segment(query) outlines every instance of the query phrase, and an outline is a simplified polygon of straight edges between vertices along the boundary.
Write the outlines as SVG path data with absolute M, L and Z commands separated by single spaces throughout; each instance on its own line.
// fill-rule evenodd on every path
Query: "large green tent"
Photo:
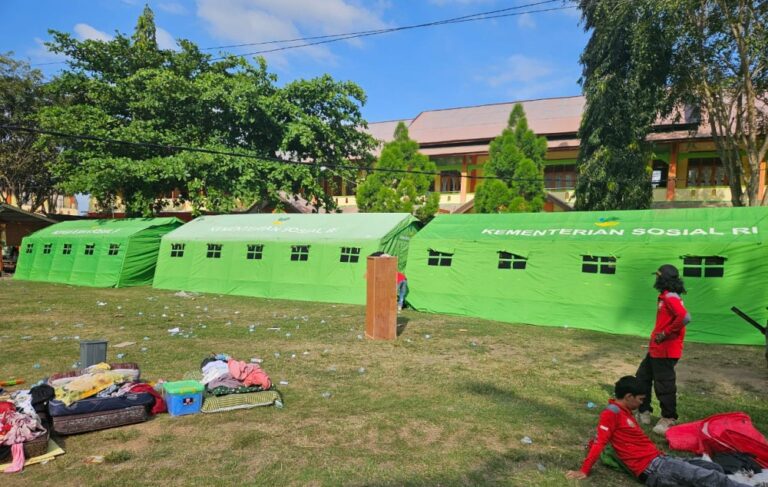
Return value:
M 381 250 L 399 257 L 399 263 L 404 266 L 410 239 L 417 231 L 417 220 L 409 214 L 377 214 L 261 214 L 206 216 L 200 217 L 163 237 L 154 285 L 158 288 L 313 301 L 361 304 L 365 303 L 366 287 L 365 282 L 366 256 Z
M 88 220 L 65 221 L 42 229 L 23 239 L 14 279 L 53 282 L 96 287 L 121 287 L 152 284 L 160 241 L 163 235 L 183 224 L 180 219 L 174 218 L 148 218 L 142 219 Z
M 680 268 L 688 293 L 682 297 L 693 318 L 687 330 L 687 339 L 702 342 L 728 344 L 763 344 L 763 335 L 729 311 L 735 305 L 763 323 L 768 315 L 768 249 L 763 241 L 768 231 L 768 207 L 596 212 L 451 215 L 438 216 L 411 240 L 406 274 L 410 290 L 407 300 L 416 310 L 480 317 L 501 321 L 588 329 L 621 334 L 648 336 L 654 324 L 657 292 L 653 288 L 655 270 L 666 262 Z

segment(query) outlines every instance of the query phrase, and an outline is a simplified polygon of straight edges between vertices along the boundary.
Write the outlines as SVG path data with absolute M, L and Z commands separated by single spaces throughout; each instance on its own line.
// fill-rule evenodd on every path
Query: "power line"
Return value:
M 523 15 L 533 13 L 538 13 L 576 8 L 575 7 L 557 7 L 496 15 L 472 18 L 460 20 L 442 21 L 414 26 L 403 27 L 379 30 L 361 34 L 354 34 L 308 43 L 262 50 L 246 53 L 236 54 L 239 56 L 250 56 L 318 45 L 337 42 L 345 40 L 384 34 L 405 30 L 443 25 L 485 20 Z M 216 58 L 212 58 L 213 61 L 226 59 L 226 56 Z
M 200 50 L 212 50 L 287 43 L 310 41 L 318 41 L 246 53 L 240 54 L 229 54 L 239 56 L 249 56 L 336 42 L 351 39 L 415 29 L 483 20 L 489 20 L 535 13 L 541 13 L 576 8 L 576 5 L 516 12 L 512 11 L 559 2 L 563 0 L 543 0 L 513 7 L 483 12 L 452 18 L 418 24 L 374 30 L 287 39 L 200 48 Z M 66 63 L 68 61 L 55 61 L 51 62 L 30 64 L 30 66 L 43 66 Z M 211 59 L 214 61 L 225 59 L 227 55 Z
M 456 22 L 460 20 L 483 16 L 491 15 L 546 4 L 558 2 L 562 0 L 545 0 L 538 2 L 490 11 L 477 13 L 469 15 L 424 23 L 398 27 L 336 34 L 288 39 L 256 42 L 201 48 L 201 50 L 208 50 L 238 48 L 242 47 L 285 43 L 307 41 L 340 37 L 375 34 L 403 30 L 439 25 Z
M 334 169 L 405 174 L 416 174 L 434 176 L 441 176 L 441 171 L 422 171 L 407 169 L 395 169 L 343 164 L 302 161 L 263 156 L 251 154 L 193 147 L 144 142 L 128 141 L 82 134 L 74 134 L 57 131 L 10 125 L 0 125 L 0 129 L 4 130 L 40 134 L 72 139 L 107 143 L 179 152 L 183 151 L 250 159 L 279 164 L 313 167 L 321 170 L 328 169 Z M 482 176 L 467 174 L 461 178 L 484 180 L 495 180 L 523 182 L 532 182 L 545 181 L 545 178 L 506 178 L 495 176 Z M 612 182 L 622 182 L 636 184 L 637 180 L 629 179 L 611 179 Z M 668 178 L 669 181 L 677 178 Z M 649 180 L 647 184 L 653 184 Z

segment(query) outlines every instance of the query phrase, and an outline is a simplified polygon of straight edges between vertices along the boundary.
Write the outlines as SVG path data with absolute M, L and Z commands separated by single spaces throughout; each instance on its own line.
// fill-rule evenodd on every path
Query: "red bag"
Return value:
M 692 452 L 698 454 L 706 453 L 710 455 L 722 452 L 739 452 L 753 455 L 756 461 L 768 469 L 768 441 L 752 424 L 750 417 L 744 412 L 732 412 L 714 415 L 699 421 L 673 426 L 665 433 L 671 449 Z

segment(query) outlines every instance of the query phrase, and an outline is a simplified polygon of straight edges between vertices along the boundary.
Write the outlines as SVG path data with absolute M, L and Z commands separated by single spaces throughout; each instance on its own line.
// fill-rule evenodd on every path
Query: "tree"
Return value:
M 508 125 L 498 137 L 491 141 L 489 149 L 489 160 L 484 167 L 484 175 L 499 179 L 485 181 L 478 186 L 475 197 L 475 212 L 480 213 L 523 212 L 537 212 L 543 208 L 545 196 L 543 180 L 543 163 L 547 148 L 546 138 L 537 136 L 529 127 L 522 105 L 518 103 L 514 107 L 508 119 Z
M 437 211 L 439 204 L 439 194 L 431 191 L 434 183 L 435 163 L 426 156 L 418 152 L 418 143 L 409 138 L 408 130 L 404 123 L 400 122 L 395 129 L 394 140 L 384 145 L 379 159 L 374 166 L 373 170 L 357 188 L 357 203 L 361 212 L 402 212 L 411 213 L 422 221 L 432 218 Z
M 337 82 L 326 76 L 313 80 L 300 80 L 278 89 L 276 76 L 268 72 L 265 60 L 258 58 L 254 66 L 243 58 L 231 55 L 217 61 L 187 40 L 178 40 L 179 51 L 158 49 L 152 10 L 146 7 L 131 38 L 119 33 L 111 41 L 77 40 L 65 33 L 52 31 L 51 51 L 68 55 L 69 68 L 51 82 L 47 90 L 62 102 L 42 110 L 39 115 L 40 124 L 48 129 L 91 136 L 98 139 L 53 138 L 62 150 L 53 167 L 66 192 L 90 192 L 105 209 L 122 202 L 128 215 L 151 215 L 161 209 L 173 194 L 176 204 L 190 201 L 196 214 L 204 210 L 218 212 L 259 203 L 266 206 L 278 204 L 281 191 L 304 196 L 318 207 L 333 208 L 334 201 L 323 194 L 318 170 L 324 165 L 329 167 L 365 164 L 374 140 L 360 129 L 366 125 L 359 111 L 366 98 L 361 89 L 352 83 Z M 202 151 L 169 149 L 165 146 L 196 148 Z M 135 143 L 127 144 L 108 142 L 104 138 Z M 269 162 L 287 158 L 299 163 Z
M 27 206 L 32 211 L 44 210 L 47 202 L 47 212 L 55 212 L 56 207 L 54 202 L 56 198 L 55 180 L 48 168 L 49 161 L 55 157 L 54 148 L 48 144 L 41 143 L 38 136 L 33 133 L 20 131 L 0 130 L 0 196 L 3 202 L 13 198 L 18 206 Z M 30 128 L 36 128 L 34 116 L 39 108 L 49 102 L 43 95 L 42 73 L 38 70 L 31 69 L 28 64 L 13 59 L 10 52 L 6 55 L 0 54 L 0 119 L 0 125 L 18 126 Z
M 581 128 L 580 177 L 577 189 L 577 207 L 583 209 L 644 208 L 651 202 L 647 163 L 652 148 L 644 141 L 655 120 L 663 116 L 677 117 L 683 107 L 698 109 L 711 128 L 716 149 L 729 176 L 733 206 L 758 204 L 759 168 L 768 150 L 766 96 L 768 92 L 768 3 L 755 0 L 639 0 L 631 2 L 620 0 L 579 0 L 586 29 L 593 32 L 582 56 L 584 70 L 582 78 L 587 104 Z M 746 156 L 746 168 L 741 160 Z
M 576 208 L 582 210 L 649 209 L 652 199 L 652 189 L 648 164 L 652 148 L 645 141 L 658 112 L 663 111 L 668 102 L 665 90 L 666 71 L 663 66 L 669 64 L 672 51 L 666 18 L 662 9 L 655 7 L 658 2 L 611 0 L 580 0 L 584 28 L 593 32 L 581 58 L 583 68 L 582 83 L 586 100 L 586 104 L 580 127 L 579 176 L 576 188 Z

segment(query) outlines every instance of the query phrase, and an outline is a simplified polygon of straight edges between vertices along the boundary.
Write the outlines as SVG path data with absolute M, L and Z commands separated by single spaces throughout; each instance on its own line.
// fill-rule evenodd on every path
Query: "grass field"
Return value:
M 505 324 L 475 319 L 422 314 L 406 310 L 400 315 L 400 337 L 391 343 L 363 340 L 364 307 L 211 295 L 184 298 L 153 288 L 95 289 L 0 280 L 0 379 L 16 376 L 33 382 L 55 372 L 70 369 L 79 357 L 78 339 L 109 339 L 108 359 L 139 362 L 144 379 L 180 380 L 186 371 L 195 371 L 209 352 L 225 352 L 242 359 L 263 358 L 263 367 L 284 394 L 285 406 L 172 418 L 165 414 L 141 424 L 63 438 L 65 454 L 46 464 L 28 467 L 22 474 L 2 475 L 2 486 L 57 485 L 393 485 L 639 486 L 632 478 L 599 466 L 586 482 L 565 481 L 563 471 L 579 467 L 586 442 L 618 376 L 633 373 L 645 353 L 645 339 L 567 329 Z M 717 346 L 689 343 L 678 369 L 681 420 L 693 420 L 718 412 L 742 410 L 750 414 L 757 428 L 768 434 L 768 375 L 762 348 Z M 83 462 L 90 455 L 106 455 L 106 463 L 91 465 Z M 115 350 L 112 345 L 128 341 L 136 344 Z M 181 327 L 182 333 L 172 336 L 167 329 Z

